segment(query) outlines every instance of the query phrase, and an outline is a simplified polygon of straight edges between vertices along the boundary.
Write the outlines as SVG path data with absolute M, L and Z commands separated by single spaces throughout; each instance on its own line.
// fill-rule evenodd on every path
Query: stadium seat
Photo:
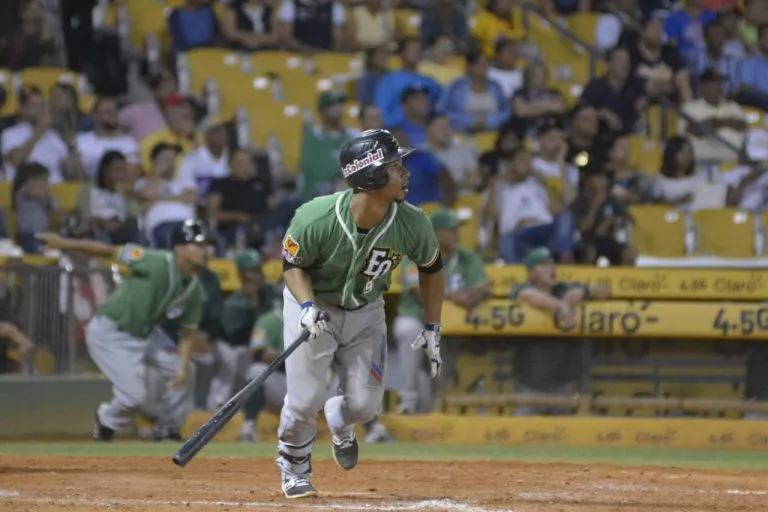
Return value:
M 301 136 L 304 122 L 302 109 L 297 105 L 266 103 L 255 102 L 245 106 L 246 111 L 251 119 L 251 141 L 259 147 L 267 149 L 271 134 L 279 140 L 282 152 L 283 166 L 286 171 L 297 172 L 300 158 Z M 262 118 L 262 122 L 257 121 Z
M 418 205 L 428 216 L 445 207 L 442 203 L 436 202 L 428 202 L 430 203 L 425 203 Z
M 674 133 L 677 128 L 677 114 L 671 109 L 664 109 L 659 105 L 653 105 L 648 109 L 647 116 L 648 133 L 651 138 L 657 140 L 665 140 L 666 137 Z
M 421 14 L 418 10 L 402 9 L 397 9 L 395 12 L 395 21 L 398 32 L 408 38 L 417 38 L 420 36 L 421 20 Z
M 582 41 L 592 46 L 596 46 L 596 29 L 599 17 L 599 14 L 595 13 L 583 13 L 579 12 L 571 15 L 566 18 L 567 22 L 567 27 Z
M 638 254 L 662 257 L 682 257 L 686 255 L 685 244 L 685 214 L 667 205 L 653 205 L 649 206 L 634 206 L 629 209 L 635 223 L 632 228 L 631 241 Z
M 765 128 L 765 113 L 759 109 L 747 108 L 743 108 L 744 115 L 747 122 L 750 128 Z
M 260 51 L 251 54 L 251 64 L 255 72 L 261 75 L 273 73 L 278 75 L 300 73 L 306 74 L 305 66 L 306 64 L 304 59 L 301 55 L 288 52 L 276 51 Z
M 663 151 L 661 142 L 638 135 L 632 135 L 630 138 L 630 155 L 631 165 L 636 168 L 649 175 L 654 175 L 659 173 L 661 166 Z
M 473 139 L 474 145 L 479 155 L 494 148 L 496 141 L 498 137 L 498 133 L 494 132 L 481 132 L 474 135 Z
M 466 219 L 464 225 L 459 228 L 459 240 L 460 246 L 473 250 L 477 250 L 477 239 L 480 219 L 479 216 L 484 204 L 484 199 L 482 194 L 472 194 L 458 197 L 454 208 L 461 219 Z
M 189 86 L 192 94 L 202 94 L 209 79 L 213 78 L 221 94 L 222 103 L 226 102 L 241 89 L 248 86 L 249 76 L 243 72 L 241 59 L 239 55 L 231 50 L 219 48 L 199 48 L 185 52 L 189 73 Z
M 328 78 L 333 76 L 354 73 L 361 73 L 364 69 L 364 60 L 361 54 L 352 55 L 341 53 L 324 52 L 315 54 L 311 58 L 316 76 L 324 77 Z
M 123 2 L 131 19 L 131 42 L 133 46 L 140 49 L 144 48 L 144 44 L 146 39 L 149 34 L 153 34 L 157 35 L 164 48 L 170 47 L 170 35 L 167 28 L 167 16 L 171 9 L 165 3 L 154 0 L 131 0 L 126 2 Z
M 0 116 L 6 116 L 15 115 L 18 110 L 18 100 L 14 84 L 14 79 L 12 71 L 5 69 L 0 69 L 0 85 L 6 90 L 6 101 L 3 107 L 0 111 Z
M 51 185 L 51 191 L 62 210 L 67 213 L 71 213 L 75 212 L 78 202 L 78 197 L 82 188 L 83 184 L 78 182 L 67 182 Z
M 705 209 L 696 211 L 694 215 L 697 237 L 697 252 L 704 255 L 735 258 L 749 258 L 755 256 L 755 225 L 753 216 L 749 211 L 732 208 L 725 208 L 721 209 Z
M 46 97 L 54 85 L 58 83 L 66 83 L 73 86 L 80 92 L 79 82 L 81 76 L 65 68 L 49 67 L 24 68 L 19 74 L 22 86 L 33 85 L 38 86 Z

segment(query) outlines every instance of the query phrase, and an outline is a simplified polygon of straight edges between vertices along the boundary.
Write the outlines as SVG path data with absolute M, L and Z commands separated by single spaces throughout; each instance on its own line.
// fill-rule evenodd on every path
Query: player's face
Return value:
M 451 254 L 455 251 L 459 241 L 458 227 L 453 229 L 441 229 L 436 231 L 436 234 L 440 248 L 442 254 Z
M 203 270 L 207 266 L 208 254 L 208 250 L 206 244 L 196 243 L 186 244 L 182 249 L 182 255 L 194 268 L 198 272 Z
M 554 261 L 548 260 L 537 265 L 531 269 L 530 274 L 531 281 L 539 283 L 545 286 L 554 286 L 557 280 L 556 273 L 556 267 Z
M 401 159 L 387 165 L 389 176 L 388 184 L 381 191 L 382 195 L 389 201 L 400 202 L 404 201 L 407 195 L 408 191 L 409 180 L 410 174 L 403 164 Z
M 261 289 L 263 281 L 263 276 L 260 270 L 251 270 L 241 273 L 241 280 L 243 292 L 246 296 L 256 296 Z

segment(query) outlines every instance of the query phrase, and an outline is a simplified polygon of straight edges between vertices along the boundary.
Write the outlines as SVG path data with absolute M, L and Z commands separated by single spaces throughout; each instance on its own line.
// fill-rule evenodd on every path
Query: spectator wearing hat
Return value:
M 303 130 L 299 164 L 299 197 L 302 204 L 317 196 L 329 194 L 346 187 L 342 179 L 338 163 L 338 155 L 344 142 L 353 137 L 357 132 L 343 125 L 343 105 L 349 99 L 345 94 L 336 92 L 324 92 L 318 99 L 317 108 L 320 120 L 319 124 L 305 123 Z
M 573 219 L 563 200 L 563 196 L 551 193 L 542 177 L 533 172 L 530 153 L 522 148 L 517 148 L 506 162 L 505 169 L 493 179 L 490 187 L 483 217 L 497 226 L 500 256 L 508 263 L 520 263 L 530 247 L 549 246 L 562 261 L 571 261 L 573 249 Z
M 424 321 L 424 313 L 418 290 L 418 270 L 412 262 L 407 261 L 402 264 L 401 275 L 402 291 L 399 299 L 393 331 L 397 344 L 399 363 L 398 367 L 403 373 L 399 393 L 401 399 L 398 412 L 407 414 L 428 413 L 432 411 L 434 400 L 440 394 L 433 389 L 427 374 L 423 367 L 421 357 L 410 349 L 411 339 L 419 333 Z M 450 209 L 441 209 L 434 213 L 430 219 L 439 243 L 441 254 L 445 264 L 444 268 L 446 292 L 445 299 L 470 312 L 491 295 L 491 284 L 486 275 L 482 259 L 474 252 L 459 245 L 459 229 L 463 222 Z M 456 370 L 457 340 L 443 339 L 444 362 L 442 382 L 451 381 Z
M 130 173 L 134 176 L 138 176 L 139 154 L 139 146 L 135 139 L 120 132 L 118 121 L 118 113 L 117 104 L 114 100 L 106 98 L 98 98 L 94 103 L 92 109 L 92 116 L 94 127 L 93 131 L 77 134 L 76 139 L 76 147 L 82 163 L 85 178 L 92 180 L 96 177 L 99 164 L 103 155 L 109 151 L 117 151 L 124 155 L 130 165 L 137 168 Z
M 431 116 L 427 130 L 427 143 L 426 148 L 434 154 L 443 164 L 453 180 L 458 195 L 472 194 L 480 190 L 482 184 L 478 166 L 478 156 L 474 147 L 460 141 L 455 138 L 447 117 L 440 115 Z
M 495 131 L 509 119 L 511 113 L 509 100 L 505 95 L 503 89 L 497 82 L 488 77 L 488 60 L 481 52 L 471 51 L 466 54 L 466 76 L 454 82 L 443 91 L 437 107 L 438 112 L 443 113 L 450 119 L 452 127 L 455 131 L 473 133 L 484 131 Z
M 537 128 L 539 147 L 539 152 L 533 159 L 532 163 L 533 171 L 543 179 L 551 193 L 561 194 L 564 202 L 568 205 L 574 198 L 579 186 L 579 169 L 571 163 L 566 161 L 567 145 L 561 119 L 556 117 L 542 118 Z
M 524 77 L 523 71 L 518 67 L 519 56 L 518 41 L 511 39 L 501 39 L 495 43 L 494 61 L 488 71 L 488 77 L 492 80 L 496 81 L 501 87 L 506 98 L 511 99 L 515 94 L 519 90 L 523 87 Z
M 746 118 L 741 108 L 736 102 L 726 99 L 723 85 L 724 79 L 713 67 L 701 74 L 699 81 L 699 98 L 683 105 L 682 112 L 678 122 L 678 134 L 689 136 L 694 152 L 699 160 L 717 162 L 735 160 L 744 143 L 744 138 L 747 128 Z M 728 145 L 722 143 L 718 138 L 725 140 Z
M 647 104 L 647 100 L 644 95 L 644 83 L 637 78 L 630 76 L 630 60 L 628 51 L 623 48 L 616 48 L 609 51 L 606 56 L 607 70 L 605 76 L 593 78 L 582 91 L 581 100 L 592 105 L 596 108 L 602 130 L 622 134 L 633 132 L 637 120 L 642 116 Z
M 196 183 L 198 193 L 200 198 L 204 198 L 213 179 L 228 176 L 230 172 L 229 167 L 229 158 L 227 120 L 219 115 L 210 115 L 200 122 L 198 131 L 203 134 L 204 142 L 182 159 L 179 165 L 178 174 L 181 181 L 188 183 Z
M 720 176 L 720 183 L 728 186 L 727 205 L 759 213 L 764 212 L 768 207 L 768 168 L 766 164 L 768 160 L 768 131 L 761 129 L 750 130 L 745 138 L 741 160 L 743 164 Z
M 180 157 L 189 154 L 202 143 L 202 136 L 195 131 L 195 120 L 192 106 L 189 100 L 178 93 L 174 92 L 166 96 L 162 101 L 164 115 L 168 126 L 143 138 L 140 144 L 140 149 L 142 169 L 146 172 L 151 166 L 150 155 L 152 148 L 161 142 L 181 147 Z
M 401 145 L 413 147 L 421 147 L 425 145 L 427 141 L 427 127 L 430 115 L 430 109 L 427 89 L 419 84 L 415 83 L 405 88 L 401 97 L 403 116 L 399 122 L 389 127 L 398 140 Z
M 402 93 L 409 87 L 415 84 L 422 86 L 428 91 L 430 110 L 436 105 L 441 92 L 441 87 L 434 79 L 418 72 L 418 68 L 422 59 L 422 48 L 419 39 L 406 39 L 400 43 L 398 53 L 402 65 L 401 69 L 388 72 L 377 84 L 374 94 L 374 103 L 381 110 L 385 126 L 396 126 L 403 118 L 402 101 Z
M 448 85 L 461 77 L 463 73 L 461 68 L 451 61 L 451 57 L 455 54 L 455 43 L 446 34 L 441 34 L 436 36 L 428 42 L 426 57 L 419 65 L 418 70 L 421 74 L 432 77 L 443 87 Z
M 560 338 L 544 339 L 538 338 L 518 340 L 514 348 L 513 369 L 514 393 L 524 395 L 561 395 L 566 398 L 573 393 L 583 371 L 582 364 L 582 347 L 572 340 Z M 558 280 L 555 259 L 546 247 L 538 247 L 530 250 L 525 256 L 523 262 L 527 271 L 527 281 L 514 287 L 509 295 L 510 300 L 517 300 L 527 306 L 552 315 L 554 322 L 567 327 L 574 325 L 577 317 L 576 310 L 583 301 L 592 299 L 603 300 L 610 298 L 610 291 L 605 285 L 588 285 Z M 538 415 L 561 415 L 570 412 L 567 408 L 532 406 L 518 406 L 515 412 L 517 416 Z

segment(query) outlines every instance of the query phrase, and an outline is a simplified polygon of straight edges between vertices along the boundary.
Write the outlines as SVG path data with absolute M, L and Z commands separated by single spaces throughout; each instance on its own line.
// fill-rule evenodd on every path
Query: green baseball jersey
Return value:
M 434 231 L 429 220 L 422 210 L 406 202 L 391 204 L 383 221 L 370 230 L 361 231 L 356 226 L 349 207 L 354 192 L 349 190 L 315 199 L 303 205 L 296 211 L 283 241 L 283 256 L 286 261 L 307 271 L 311 277 L 316 298 L 346 309 L 357 309 L 378 299 L 391 285 L 391 273 L 400 263 L 403 257 L 407 257 L 420 267 L 429 267 L 437 261 L 439 249 Z
M 201 319 L 198 329 L 207 333 L 211 339 L 217 339 L 221 337 L 220 319 L 223 302 L 219 277 L 209 269 L 205 269 L 200 273 L 199 278 L 203 292 L 203 310 Z M 178 342 L 181 328 L 181 321 L 183 310 L 176 309 L 168 312 L 164 321 L 161 325 L 162 328 L 171 339 Z
M 446 293 L 456 292 L 462 289 L 479 285 L 486 281 L 485 267 L 481 258 L 473 251 L 463 248 L 458 248 L 450 258 L 444 260 L 444 271 L 446 287 Z M 424 320 L 424 312 L 418 290 L 418 268 L 408 260 L 404 265 L 400 275 L 403 290 L 398 303 L 397 315 Z
M 282 309 L 276 308 L 262 316 L 258 320 L 253 330 L 250 342 L 250 350 L 255 351 L 266 348 L 277 353 L 282 352 L 284 348 L 283 339 L 283 322 Z
M 260 316 L 270 311 L 273 307 L 273 292 L 270 286 L 263 286 L 260 293 L 260 300 L 258 305 L 253 304 L 240 290 L 233 293 L 225 300 L 221 316 L 221 324 L 225 341 L 234 346 L 248 346 L 254 325 Z
M 127 265 L 132 272 L 105 302 L 98 313 L 114 321 L 121 330 L 137 337 L 146 338 L 154 327 L 160 324 L 170 312 L 177 311 L 181 328 L 197 329 L 201 319 L 203 308 L 203 289 L 197 276 L 187 279 L 181 277 L 174 255 L 170 251 L 148 250 L 134 244 L 127 244 L 119 249 L 118 261 Z

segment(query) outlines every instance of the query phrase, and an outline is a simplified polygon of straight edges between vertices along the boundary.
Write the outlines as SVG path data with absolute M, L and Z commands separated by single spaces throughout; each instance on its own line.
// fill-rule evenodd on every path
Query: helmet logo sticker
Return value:
M 345 166 L 342 170 L 344 178 L 346 178 L 358 171 L 374 163 L 384 160 L 384 151 L 380 148 L 377 150 L 367 154 L 361 159 L 356 159 Z

